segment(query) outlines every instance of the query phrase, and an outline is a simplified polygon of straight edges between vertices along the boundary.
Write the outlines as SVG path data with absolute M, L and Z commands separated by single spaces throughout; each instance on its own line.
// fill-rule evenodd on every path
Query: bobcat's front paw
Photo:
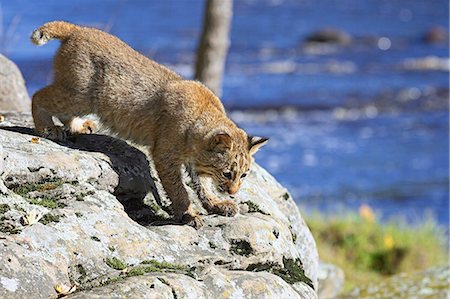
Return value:
M 56 141 L 65 141 L 67 137 L 67 133 L 64 129 L 63 127 L 57 126 L 54 126 L 46 128 L 39 134 L 44 138 L 47 138 Z
M 88 119 L 84 119 L 76 117 L 71 121 L 70 126 L 70 132 L 73 134 L 90 134 L 94 133 L 97 129 L 97 124 L 93 121 Z
M 183 215 L 182 219 L 182 223 L 193 227 L 196 229 L 198 229 L 203 226 L 203 222 L 201 218 L 198 214 L 193 214 L 187 213 Z
M 213 210 L 212 212 L 220 215 L 230 217 L 234 216 L 238 213 L 239 209 L 238 205 L 233 201 L 229 200 L 223 200 L 221 201 L 217 201 L 214 205 Z

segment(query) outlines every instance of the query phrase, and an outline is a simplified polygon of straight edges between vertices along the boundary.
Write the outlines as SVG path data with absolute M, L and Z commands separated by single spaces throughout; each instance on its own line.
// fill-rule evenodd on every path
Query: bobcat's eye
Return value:
M 223 172 L 223 176 L 228 179 L 231 179 L 232 177 L 232 173 L 228 171 L 227 172 Z
M 241 178 L 243 178 L 247 176 L 247 173 L 243 173 L 241 176 Z

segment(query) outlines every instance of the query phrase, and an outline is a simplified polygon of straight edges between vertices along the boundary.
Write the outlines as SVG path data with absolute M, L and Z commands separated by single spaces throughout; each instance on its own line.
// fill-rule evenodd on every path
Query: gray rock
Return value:
M 167 298 L 193 298 L 191 299 L 225 298 L 313 298 L 314 294 L 309 294 L 310 297 L 305 297 L 298 293 L 287 283 L 277 276 L 265 272 L 257 273 L 245 271 L 234 271 L 218 270 L 212 267 L 204 277 L 200 281 L 185 275 L 161 273 L 154 273 L 130 278 L 116 282 L 101 288 L 96 288 L 86 291 L 82 291 L 70 297 L 71 298 L 85 299 L 98 298 L 156 298 L 160 299 Z
M 7 111 L 30 111 L 31 107 L 31 101 L 27 92 L 25 85 L 24 80 L 20 71 L 14 62 L 13 62 L 1 54 L 0 55 L 0 110 Z
M 355 298 L 362 299 L 386 299 L 390 298 L 407 299 L 440 299 L 449 298 L 450 292 L 450 269 L 447 265 L 446 267 L 437 267 L 421 272 L 399 274 L 386 279 L 383 282 L 359 287 L 351 291 L 347 294 L 340 296 L 339 298 L 351 299 Z
M 347 33 L 339 29 L 328 27 L 330 28 L 323 28 L 317 31 L 313 32 L 308 36 L 306 37 L 305 41 L 308 43 L 321 43 L 328 44 L 347 45 L 352 42 L 352 37 Z
M 77 298 L 171 298 L 175 296 L 182 298 L 316 298 L 317 280 L 318 256 L 314 240 L 289 193 L 264 170 L 256 164 L 235 199 L 240 205 L 242 212 L 233 218 L 214 215 L 204 216 L 204 226 L 199 230 L 171 223 L 167 211 L 168 200 L 165 196 L 151 162 L 143 152 L 123 141 L 104 135 L 87 135 L 75 137 L 61 145 L 42 138 L 35 140 L 34 131 L 21 125 L 30 123 L 30 114 L 6 114 L 0 133 L 1 152 L 0 179 L 0 233 L 0 298 L 6 298 L 46 298 L 57 295 L 53 287 L 59 283 L 69 286 L 77 285 L 77 292 L 69 296 Z M 24 225 L 23 216 L 35 214 L 43 217 L 36 224 Z M 198 202 L 194 192 L 190 192 L 194 203 Z M 187 190 L 190 182 L 186 179 Z
M 433 26 L 427 30 L 423 37 L 423 39 L 426 43 L 433 44 L 443 44 L 443 43 L 447 44 L 449 41 L 449 34 L 448 29 L 442 26 Z
M 341 269 L 334 265 L 329 263 L 319 262 L 318 280 L 319 284 L 318 291 L 318 295 L 320 299 L 325 299 L 334 298 L 342 291 L 344 284 L 345 277 L 344 273 Z

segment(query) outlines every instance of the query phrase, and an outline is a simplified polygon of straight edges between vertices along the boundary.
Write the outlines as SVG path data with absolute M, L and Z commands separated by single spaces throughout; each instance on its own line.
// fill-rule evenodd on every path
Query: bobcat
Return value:
M 266 138 L 249 136 L 229 119 L 220 100 L 206 87 L 198 82 L 184 79 L 174 72 L 140 54 L 119 39 L 103 31 L 60 21 L 45 23 L 31 34 L 31 41 L 40 46 L 52 39 L 61 39 L 61 45 L 54 59 L 54 83 L 34 93 L 32 100 L 32 113 L 36 129 L 44 137 L 62 141 L 65 137 L 64 130 L 53 123 L 52 116 L 56 117 L 73 133 L 92 133 L 96 123 L 79 118 L 88 114 L 96 114 L 100 120 L 120 137 L 149 147 L 161 182 L 171 202 L 175 221 L 188 224 L 197 228 L 202 225 L 201 219 L 192 209 L 188 194 L 182 182 L 181 166 L 185 165 L 191 175 L 197 195 L 208 212 L 233 217 L 238 211 L 237 205 L 231 200 L 220 200 L 203 188 L 199 177 L 211 177 L 219 191 L 235 194 L 240 187 L 241 181 L 248 173 L 253 160 L 252 155 L 267 142 Z

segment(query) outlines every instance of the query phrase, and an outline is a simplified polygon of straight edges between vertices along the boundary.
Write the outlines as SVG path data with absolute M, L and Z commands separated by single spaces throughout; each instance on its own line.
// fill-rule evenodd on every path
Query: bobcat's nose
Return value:
M 238 190 L 230 189 L 229 188 L 228 193 L 231 195 L 235 194 Z
M 237 184 L 234 184 L 227 186 L 227 192 L 231 195 L 236 194 L 239 189 L 239 185 Z

